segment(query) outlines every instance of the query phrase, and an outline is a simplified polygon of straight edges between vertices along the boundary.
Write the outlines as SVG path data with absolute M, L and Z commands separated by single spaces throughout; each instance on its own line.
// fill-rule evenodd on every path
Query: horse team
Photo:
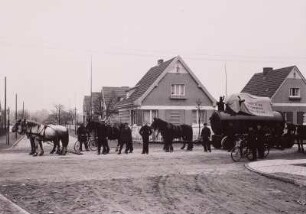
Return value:
M 13 132 L 17 132 L 21 134 L 26 134 L 30 141 L 31 145 L 31 150 L 30 154 L 34 156 L 40 155 L 40 156 L 44 154 L 42 143 L 48 141 L 53 142 L 53 148 L 50 153 L 55 153 L 63 155 L 66 155 L 69 139 L 68 127 L 57 125 L 48 125 L 40 124 L 36 122 L 27 120 L 18 120 L 12 129 Z M 126 127 L 122 124 L 115 126 L 107 125 L 103 122 L 92 121 L 87 124 L 86 129 L 89 133 L 94 132 L 98 138 L 98 152 L 99 154 L 102 147 L 102 154 L 106 154 L 110 152 L 107 139 L 112 140 L 118 140 L 117 151 L 121 152 L 124 144 L 126 144 L 126 152 L 132 152 L 133 150 L 132 144 L 129 144 L 132 140 L 129 134 L 125 134 L 127 138 L 123 138 L 123 132 Z M 173 140 L 179 138 L 183 143 L 182 149 L 184 149 L 187 143 L 187 151 L 191 151 L 193 148 L 193 131 L 191 126 L 186 124 L 176 125 L 169 123 L 158 118 L 154 118 L 151 128 L 161 134 L 164 145 L 164 151 L 169 152 L 173 152 Z M 298 146 L 298 151 L 304 152 L 303 142 L 306 138 L 306 126 L 299 125 L 287 124 L 287 134 L 290 139 L 297 142 Z M 38 144 L 40 148 L 40 153 L 37 152 Z
M 69 139 L 68 127 L 57 125 L 48 125 L 40 124 L 36 122 L 28 120 L 23 120 L 19 119 L 11 130 L 20 134 L 24 134 L 29 138 L 31 145 L 31 150 L 30 154 L 34 156 L 42 156 L 44 153 L 42 142 L 53 142 L 53 148 L 51 154 L 55 152 L 62 155 L 66 155 Z M 117 151 L 121 152 L 124 144 L 126 144 L 126 152 L 132 152 L 133 148 L 131 143 L 132 139 L 125 124 L 121 124 L 117 126 L 113 126 L 107 125 L 103 122 L 93 121 L 89 121 L 85 129 L 90 133 L 94 133 L 98 138 L 97 146 L 99 154 L 102 147 L 102 154 L 106 154 L 110 152 L 107 139 L 112 140 L 118 140 Z M 176 137 L 182 139 L 183 145 L 182 149 L 184 149 L 186 144 L 189 151 L 193 149 L 193 143 L 192 139 L 193 135 L 192 127 L 186 124 L 180 125 L 175 125 L 162 120 L 158 118 L 154 118 L 151 128 L 155 131 L 158 131 L 161 135 L 163 139 L 164 145 L 163 149 L 167 152 L 173 152 L 173 141 Z M 38 154 L 38 145 L 41 151 Z

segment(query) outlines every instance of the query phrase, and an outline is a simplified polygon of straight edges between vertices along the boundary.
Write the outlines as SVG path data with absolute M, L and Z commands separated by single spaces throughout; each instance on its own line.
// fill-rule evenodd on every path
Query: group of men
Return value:
M 126 145 L 125 152 L 126 154 L 134 152 L 133 151 L 132 132 L 130 128 L 126 122 L 120 129 L 120 132 L 118 142 L 118 154 L 121 154 L 124 145 Z M 98 155 L 101 154 L 101 148 L 103 147 L 102 155 L 103 154 L 108 154 L 110 149 L 109 149 L 107 141 L 107 134 L 106 126 L 104 122 L 102 122 L 100 129 L 101 129 L 97 134 L 97 138 L 98 140 L 97 145 Z M 149 137 L 152 133 L 151 127 L 146 123 L 144 126 L 143 125 L 139 131 L 139 132 L 142 137 L 143 141 L 143 147 L 142 154 L 149 154 Z M 83 143 L 87 152 L 88 150 L 89 152 L 88 141 L 89 133 L 84 125 L 85 124 L 81 124 L 79 128 L 77 130 L 78 141 L 80 142 L 80 151 L 83 151 Z

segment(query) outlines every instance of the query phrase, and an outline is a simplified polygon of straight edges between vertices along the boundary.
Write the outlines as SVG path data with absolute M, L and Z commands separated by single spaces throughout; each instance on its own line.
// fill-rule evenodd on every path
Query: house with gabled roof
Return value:
M 84 96 L 83 105 L 83 109 L 84 121 L 87 121 L 87 118 L 90 118 L 90 116 L 94 119 L 99 119 L 97 118 L 103 119 L 108 118 L 106 119 L 110 122 L 118 122 L 118 111 L 115 107 L 115 106 L 122 98 L 126 96 L 126 91 L 128 91 L 130 87 L 124 86 L 120 87 L 102 87 L 101 92 L 92 92 L 92 107 L 90 104 L 91 100 L 91 96 Z M 90 106 L 92 109 L 92 115 L 91 115 L 90 114 Z
M 125 122 L 134 125 L 134 124 L 141 125 L 146 122 L 151 123 L 154 117 L 157 117 L 174 124 L 195 124 L 199 121 L 202 123 L 206 122 L 209 123 L 209 119 L 214 109 L 215 100 L 191 70 L 180 56 L 178 56 L 166 61 L 158 60 L 157 65 L 153 66 L 139 81 L 136 85 L 127 92 L 126 98 L 117 104 L 117 107 L 119 111 L 119 118 L 120 122 Z
M 303 124 L 304 116 L 306 112 L 306 81 L 304 77 L 297 67 L 298 66 L 291 66 L 278 69 L 274 69 L 269 67 L 263 68 L 263 72 L 257 73 L 253 75 L 253 76 L 242 90 L 241 92 L 249 93 L 256 96 L 263 96 L 271 98 L 272 106 L 273 110 L 281 112 L 285 118 L 286 121 L 295 124 Z

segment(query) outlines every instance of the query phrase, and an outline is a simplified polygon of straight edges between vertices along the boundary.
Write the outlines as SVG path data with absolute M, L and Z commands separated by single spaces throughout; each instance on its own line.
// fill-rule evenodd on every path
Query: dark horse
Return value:
M 36 122 L 27 120 L 18 120 L 14 126 L 13 129 L 18 131 L 17 132 L 21 134 L 25 134 L 31 139 L 29 140 L 34 140 L 35 144 L 34 151 L 34 156 L 37 156 L 38 154 L 36 150 L 38 146 L 37 147 L 37 143 L 39 143 L 41 151 L 39 154 L 40 156 L 44 154 L 43 145 L 42 147 L 42 142 L 50 141 L 54 143 L 53 150 L 52 148 L 51 154 L 55 152 L 55 151 L 57 147 L 57 153 L 60 154 L 66 154 L 67 152 L 67 148 L 69 141 L 69 135 L 68 130 L 66 127 L 58 125 L 48 125 L 40 124 Z M 62 143 L 62 149 L 60 152 L 60 140 Z
M 153 122 L 151 126 L 154 130 L 158 130 L 161 134 L 164 142 L 164 150 L 167 152 L 173 152 L 173 147 L 172 142 L 173 144 L 173 139 L 178 138 L 182 139 L 185 144 L 186 141 L 188 145 L 186 150 L 191 151 L 193 148 L 193 131 L 191 126 L 189 125 L 184 124 L 180 125 L 175 125 L 162 120 L 158 118 L 154 118 Z
M 298 146 L 298 152 L 303 152 L 304 154 L 303 140 L 306 140 L 306 127 L 305 125 L 301 125 L 287 124 L 287 135 L 291 136 L 292 141 L 296 140 L 296 142 Z
M 116 126 L 117 125 L 102 124 L 105 122 L 91 121 L 87 124 L 86 128 L 90 134 L 92 132 L 96 135 L 94 136 L 98 136 L 98 141 L 100 135 L 102 146 L 103 148 L 102 153 L 105 154 L 109 153 L 110 149 L 108 144 L 108 140 L 118 140 L 118 144 L 119 146 L 120 127 L 120 125 Z M 105 127 L 102 126 L 105 125 Z

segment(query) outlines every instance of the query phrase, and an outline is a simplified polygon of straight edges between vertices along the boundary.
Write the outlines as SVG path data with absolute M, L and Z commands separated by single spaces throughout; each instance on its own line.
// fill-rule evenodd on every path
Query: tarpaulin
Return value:
M 260 97 L 251 95 L 247 93 L 241 93 L 237 94 L 233 94 L 226 98 L 225 103 L 230 109 L 236 113 L 242 112 L 248 114 L 258 116 L 269 116 L 273 117 L 273 112 L 272 108 L 271 99 L 268 97 Z

